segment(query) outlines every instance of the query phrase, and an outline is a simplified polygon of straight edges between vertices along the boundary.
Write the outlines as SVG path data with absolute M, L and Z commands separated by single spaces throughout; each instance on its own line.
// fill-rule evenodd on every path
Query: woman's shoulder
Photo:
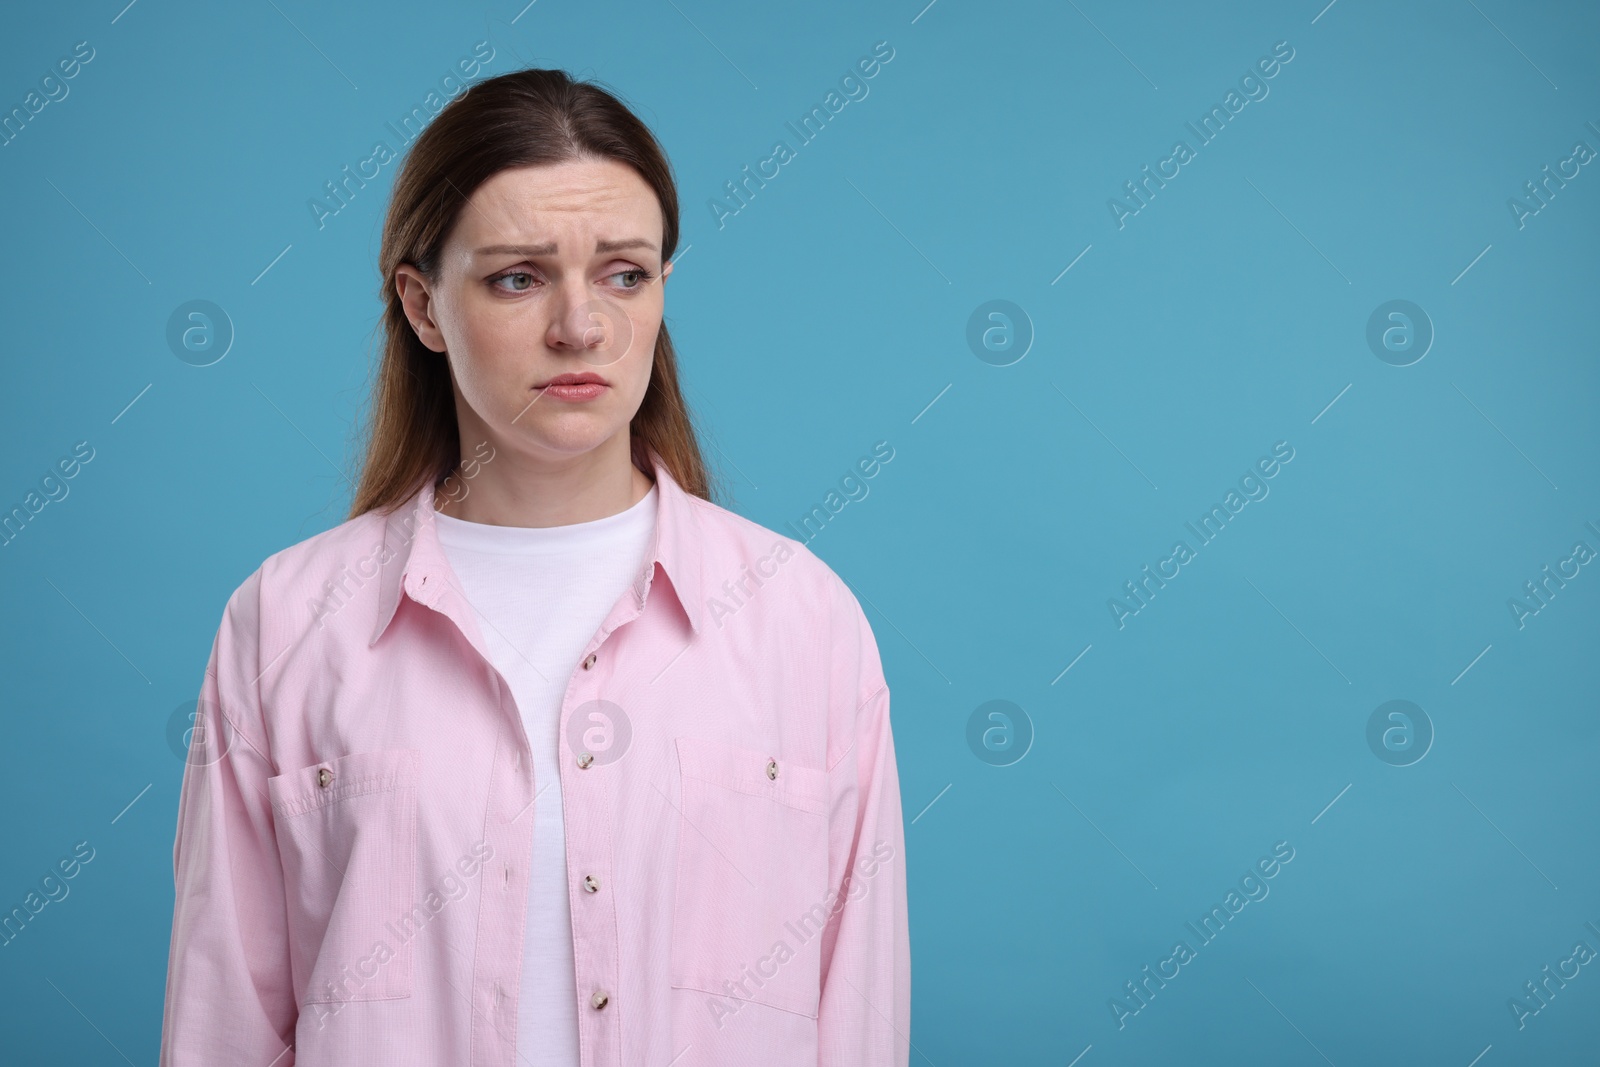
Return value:
M 305 580 L 324 581 L 345 569 L 359 567 L 370 557 L 375 560 L 381 555 L 394 517 L 403 517 L 411 507 L 409 502 L 392 512 L 370 511 L 346 520 L 276 551 L 262 561 L 260 568 L 276 589 Z
M 795 576 L 800 582 L 822 588 L 843 584 L 833 570 L 802 541 L 788 534 L 768 527 L 719 504 L 691 495 L 688 499 L 692 508 L 704 569 L 703 580 L 709 589 L 721 583 L 712 579 L 719 573 L 761 563 L 770 568 L 781 567 Z
M 745 602 L 765 601 L 771 610 L 804 616 L 800 621 L 810 620 L 864 631 L 870 641 L 870 628 L 852 587 L 805 542 L 700 497 L 690 497 L 702 546 L 700 584 L 713 617 L 721 610 L 739 610 Z M 769 584 L 782 582 L 783 596 L 766 598 L 759 592 Z
M 403 519 L 410 507 L 409 501 L 392 512 L 369 511 L 290 544 L 266 556 L 229 596 L 229 606 L 244 600 L 255 612 L 280 617 L 288 610 L 305 609 L 309 622 L 318 622 L 319 604 L 343 604 L 360 587 L 375 580 L 382 562 L 393 552 L 391 524 L 396 516 Z

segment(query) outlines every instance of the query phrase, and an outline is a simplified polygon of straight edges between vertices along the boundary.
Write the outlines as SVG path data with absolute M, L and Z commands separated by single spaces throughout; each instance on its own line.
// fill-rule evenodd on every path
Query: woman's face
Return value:
M 607 159 L 515 168 L 496 174 L 474 191 L 445 242 L 434 286 L 409 264 L 399 267 L 396 285 L 410 321 L 425 346 L 449 359 L 464 450 L 485 439 L 536 464 L 557 463 L 588 452 L 626 430 L 647 391 L 663 309 L 663 283 L 672 268 L 662 263 L 663 216 L 653 191 L 631 167 Z M 550 385 L 568 374 L 595 378 L 597 384 L 586 386 Z

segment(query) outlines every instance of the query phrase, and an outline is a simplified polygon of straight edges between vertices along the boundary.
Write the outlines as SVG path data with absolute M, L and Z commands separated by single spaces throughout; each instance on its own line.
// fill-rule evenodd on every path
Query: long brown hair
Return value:
M 595 83 L 576 81 L 562 70 L 523 69 L 479 82 L 452 101 L 429 123 L 408 152 L 395 181 L 380 248 L 382 357 L 376 368 L 364 462 L 348 519 L 375 509 L 394 509 L 431 479 L 437 487 L 461 461 L 453 386 L 445 359 L 422 344 L 410 326 L 395 285 L 397 266 L 408 262 L 431 281 L 437 279 L 440 252 L 466 202 L 480 185 L 505 168 L 607 158 L 631 166 L 656 193 L 664 221 L 662 262 L 670 261 L 679 238 L 678 196 L 670 164 L 652 133 L 617 97 Z M 711 501 L 714 493 L 678 380 L 676 355 L 664 320 L 656 338 L 650 384 L 630 427 L 632 462 L 642 471 L 653 476 L 652 452 L 685 491 Z

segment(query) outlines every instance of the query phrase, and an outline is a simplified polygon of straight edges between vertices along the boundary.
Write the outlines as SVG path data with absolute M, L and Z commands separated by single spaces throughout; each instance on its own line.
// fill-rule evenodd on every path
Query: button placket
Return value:
M 615 1011 L 605 1011 L 613 996 L 611 987 L 618 979 L 615 902 L 599 894 L 611 868 L 612 857 L 608 833 L 603 832 L 606 812 L 613 809 L 615 777 L 600 770 L 608 761 L 603 754 L 581 749 L 572 756 L 576 767 L 564 766 L 561 773 L 571 795 L 566 836 L 569 866 L 589 903 L 573 911 L 577 982 L 590 990 L 589 1007 L 580 1026 L 580 1040 L 596 1049 L 596 1065 L 617 1067 L 620 1018 Z M 599 649 L 585 653 L 572 674 L 563 707 L 569 714 L 584 702 L 599 698 L 604 676 L 598 669 Z M 602 641 L 617 627 L 629 619 L 608 617 Z

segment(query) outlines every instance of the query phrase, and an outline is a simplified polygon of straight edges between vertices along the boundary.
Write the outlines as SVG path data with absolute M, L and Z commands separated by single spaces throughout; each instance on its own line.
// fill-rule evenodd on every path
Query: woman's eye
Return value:
M 517 278 L 526 279 L 525 284 L 514 285 L 507 291 L 526 291 L 531 285 L 533 277 L 531 273 L 522 271 L 513 271 L 493 279 L 493 283 L 497 286 L 504 281 Z
M 491 284 L 505 291 L 516 292 L 524 292 L 532 288 L 535 278 L 531 272 L 523 271 L 512 271 L 492 279 Z M 640 288 L 652 277 L 650 272 L 640 267 L 613 273 L 609 279 L 626 279 L 617 288 L 628 290 Z M 501 285 L 509 280 L 510 285 Z

